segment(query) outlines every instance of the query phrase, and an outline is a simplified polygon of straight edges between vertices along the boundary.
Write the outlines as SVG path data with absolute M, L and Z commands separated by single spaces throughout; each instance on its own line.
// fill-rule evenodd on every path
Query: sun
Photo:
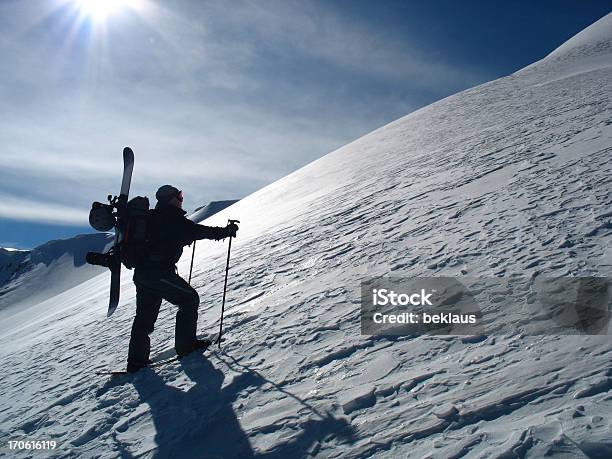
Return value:
M 144 0 L 72 0 L 72 2 L 80 13 L 81 16 L 88 19 L 93 22 L 99 23 L 103 23 L 112 15 L 126 9 L 141 10 L 143 6 Z
M 85 16 L 96 22 L 101 22 L 106 20 L 110 16 L 118 11 L 123 5 L 125 3 L 120 0 L 74 0 L 79 11 Z

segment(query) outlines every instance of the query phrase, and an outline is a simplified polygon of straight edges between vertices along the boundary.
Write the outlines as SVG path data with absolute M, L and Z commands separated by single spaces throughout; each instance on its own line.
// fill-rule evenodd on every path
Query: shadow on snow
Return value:
M 318 452 L 320 442 L 333 437 L 343 443 L 354 443 L 354 430 L 347 420 L 335 417 L 330 413 L 322 413 L 314 407 L 266 378 L 257 371 L 239 363 L 235 358 L 225 353 L 218 353 L 217 358 L 239 374 L 230 384 L 222 388 L 225 375 L 203 356 L 190 356 L 181 362 L 182 369 L 195 384 L 187 391 L 168 385 L 162 377 L 150 369 L 140 370 L 145 374 L 134 379 L 133 383 L 142 401 L 150 405 L 150 412 L 156 429 L 155 442 L 158 446 L 155 456 L 163 458 L 176 456 L 204 458 L 213 457 L 267 458 L 300 457 Z M 290 430 L 298 433 L 266 452 L 255 453 L 234 412 L 233 403 L 242 392 L 250 388 L 261 390 L 264 385 L 282 393 L 284 397 L 292 398 L 315 415 L 303 421 L 297 420 Z M 284 426 L 271 424 L 258 432 L 262 434 L 277 432 Z M 122 458 L 131 456 L 126 450 L 120 446 Z

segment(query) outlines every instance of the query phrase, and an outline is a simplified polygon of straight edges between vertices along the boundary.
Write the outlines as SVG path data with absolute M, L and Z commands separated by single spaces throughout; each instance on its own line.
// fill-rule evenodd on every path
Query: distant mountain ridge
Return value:
M 191 214 L 188 218 L 198 223 L 199 223 L 239 201 L 238 199 L 234 200 L 212 201 L 209 204 L 196 208 L 193 214 Z
M 105 268 L 87 265 L 85 261 L 85 256 L 88 251 L 104 251 L 111 245 L 113 236 L 109 233 L 96 233 L 92 234 L 82 234 L 68 239 L 52 240 L 28 251 L 9 251 L 0 248 L 0 311 L 25 301 L 30 301 L 35 297 L 40 297 L 59 293 L 105 271 Z
M 21 262 L 30 252 L 30 250 L 14 250 L 0 247 L 0 286 L 2 286 L 13 274 L 16 268 Z

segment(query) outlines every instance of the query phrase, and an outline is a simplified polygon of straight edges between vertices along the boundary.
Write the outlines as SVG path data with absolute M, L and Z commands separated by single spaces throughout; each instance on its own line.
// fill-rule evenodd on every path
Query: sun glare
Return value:
M 84 63 L 82 76 L 86 76 L 89 81 L 96 81 L 103 72 L 112 72 L 108 51 L 113 42 L 113 35 L 121 35 L 121 31 L 128 25 L 137 18 L 147 21 L 155 16 L 154 0 L 48 0 L 53 4 L 49 11 L 50 17 L 60 17 L 57 22 L 58 28 L 65 37 L 62 50 L 67 56 L 77 50 L 85 50 L 86 59 Z
M 106 20 L 109 16 L 118 11 L 127 2 L 123 2 L 120 0 L 74 0 L 80 12 L 92 20 L 97 22 Z
M 142 10 L 143 4 L 143 0 L 72 0 L 72 3 L 76 6 L 82 17 L 87 18 L 91 21 L 100 23 L 106 21 L 110 16 L 127 8 L 137 11 Z

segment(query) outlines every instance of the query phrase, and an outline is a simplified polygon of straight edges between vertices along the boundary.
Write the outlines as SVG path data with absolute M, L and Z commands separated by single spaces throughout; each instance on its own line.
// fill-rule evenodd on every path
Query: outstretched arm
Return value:
M 236 237 L 238 227 L 233 221 L 225 227 L 217 227 L 201 225 L 185 218 L 184 232 L 185 236 L 185 245 L 191 244 L 194 240 L 207 239 L 219 240 L 228 237 Z
M 192 225 L 190 225 L 190 239 L 195 240 L 206 239 L 210 239 L 219 240 L 229 236 L 227 228 L 223 227 L 218 227 L 208 226 L 197 224 L 192 222 Z

